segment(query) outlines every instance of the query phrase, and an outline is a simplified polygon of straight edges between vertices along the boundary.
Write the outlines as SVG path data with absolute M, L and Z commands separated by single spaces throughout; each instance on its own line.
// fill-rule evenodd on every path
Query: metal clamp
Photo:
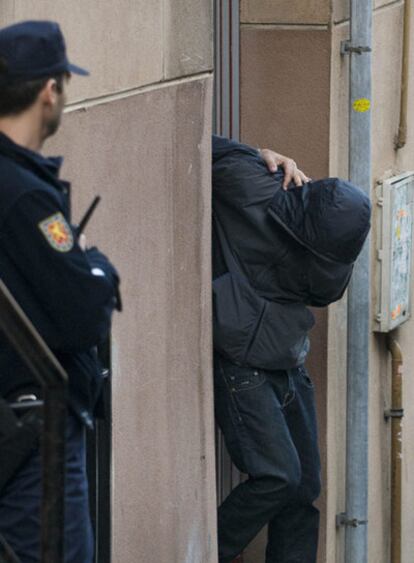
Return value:
M 344 40 L 346 41 L 341 41 L 341 47 L 340 52 L 342 56 L 352 53 L 355 53 L 360 55 L 364 53 L 367 53 L 372 52 L 372 48 L 368 46 L 353 46 L 349 40 Z
M 369 520 L 359 520 L 356 518 L 348 518 L 346 513 L 341 513 L 336 515 L 336 527 L 339 528 L 343 526 L 347 526 L 355 528 L 359 527 L 361 525 L 367 525 L 368 521 Z
M 39 408 L 44 406 L 44 402 L 40 400 L 36 400 L 32 401 L 14 402 L 9 404 L 10 408 L 14 410 L 15 411 L 26 410 L 35 408 Z
M 15 401 L 9 404 L 10 408 L 11 408 L 15 411 L 24 410 L 35 408 L 43 407 L 44 403 L 43 401 L 38 399 L 38 397 L 34 394 L 23 394 L 18 396 Z
M 404 409 L 400 408 L 402 409 L 393 409 L 385 410 L 384 413 L 384 417 L 387 421 L 390 418 L 403 418 L 404 414 Z

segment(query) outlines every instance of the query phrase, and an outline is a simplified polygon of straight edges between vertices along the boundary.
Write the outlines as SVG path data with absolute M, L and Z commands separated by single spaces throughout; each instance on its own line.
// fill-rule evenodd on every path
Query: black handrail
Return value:
M 44 402 L 43 410 L 44 416 L 42 436 L 43 480 L 43 492 L 41 516 L 42 531 L 41 536 L 41 563 L 63 563 L 64 509 L 65 442 L 66 420 L 67 388 L 68 376 L 64 370 L 0 278 L 0 329 L 11 345 L 30 369 L 34 376 L 43 388 Z

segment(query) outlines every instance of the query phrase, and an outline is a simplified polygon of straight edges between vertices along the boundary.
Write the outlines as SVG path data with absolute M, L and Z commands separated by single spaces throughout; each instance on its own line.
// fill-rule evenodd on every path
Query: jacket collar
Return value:
M 59 182 L 59 174 L 63 161 L 63 157 L 46 157 L 40 154 L 15 143 L 7 136 L 0 132 L 0 154 L 1 154 L 17 162 L 21 165 L 31 170 L 38 175 L 45 177 L 50 182 L 54 183 Z

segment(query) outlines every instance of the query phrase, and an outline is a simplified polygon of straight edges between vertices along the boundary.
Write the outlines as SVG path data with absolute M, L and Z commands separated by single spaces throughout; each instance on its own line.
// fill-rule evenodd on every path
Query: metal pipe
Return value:
M 410 39 L 411 0 L 405 0 L 404 9 L 403 50 L 402 67 L 401 82 L 400 116 L 398 133 L 395 140 L 395 149 L 397 150 L 402 148 L 406 145 L 407 137 L 408 104 L 408 91 L 409 69 Z
M 391 563 L 401 563 L 401 535 L 402 489 L 402 431 L 403 405 L 402 399 L 403 385 L 402 381 L 403 371 L 403 359 L 401 347 L 397 341 L 393 338 L 392 333 L 387 334 L 387 345 L 392 357 L 392 386 L 391 409 L 385 413 L 386 419 L 391 418 Z
M 44 425 L 42 439 L 43 473 L 42 532 L 41 559 L 42 563 L 63 563 L 64 497 L 65 447 L 65 434 L 67 375 L 57 360 L 44 342 L 2 281 L 0 279 L 0 329 L 9 342 L 29 368 L 44 390 Z
M 368 239 L 356 264 L 348 295 L 347 399 L 347 451 L 346 474 L 346 515 L 342 521 L 345 525 L 345 563 L 367 563 L 368 465 L 369 346 L 370 326 L 370 245 Z M 359 186 L 369 195 L 371 191 L 371 46 L 372 26 L 372 0 L 351 0 L 351 40 L 346 49 L 350 57 L 350 119 L 349 142 L 349 175 L 351 182 Z

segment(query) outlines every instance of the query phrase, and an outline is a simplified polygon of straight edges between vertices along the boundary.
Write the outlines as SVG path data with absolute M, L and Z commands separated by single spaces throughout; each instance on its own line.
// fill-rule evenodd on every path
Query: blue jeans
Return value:
M 40 450 L 33 452 L 29 459 L 0 495 L 0 533 L 19 557 L 22 563 L 40 563 L 40 517 L 42 468 Z M 92 563 L 93 557 L 93 538 L 89 512 L 88 489 L 85 465 L 85 442 L 84 429 L 79 421 L 72 416 L 68 415 L 67 428 L 66 461 L 65 504 L 65 563 Z
M 215 409 L 216 419 L 223 433 L 227 448 L 234 463 L 240 471 L 248 475 L 247 480 L 237 486 L 219 507 L 218 520 L 219 563 L 230 563 L 250 542 L 263 527 L 268 523 L 268 541 L 266 553 L 266 563 L 315 563 L 317 555 L 319 512 L 313 505 L 320 492 L 320 463 L 318 447 L 313 385 L 303 366 L 287 371 L 280 370 L 270 371 L 240 367 L 215 354 Z

